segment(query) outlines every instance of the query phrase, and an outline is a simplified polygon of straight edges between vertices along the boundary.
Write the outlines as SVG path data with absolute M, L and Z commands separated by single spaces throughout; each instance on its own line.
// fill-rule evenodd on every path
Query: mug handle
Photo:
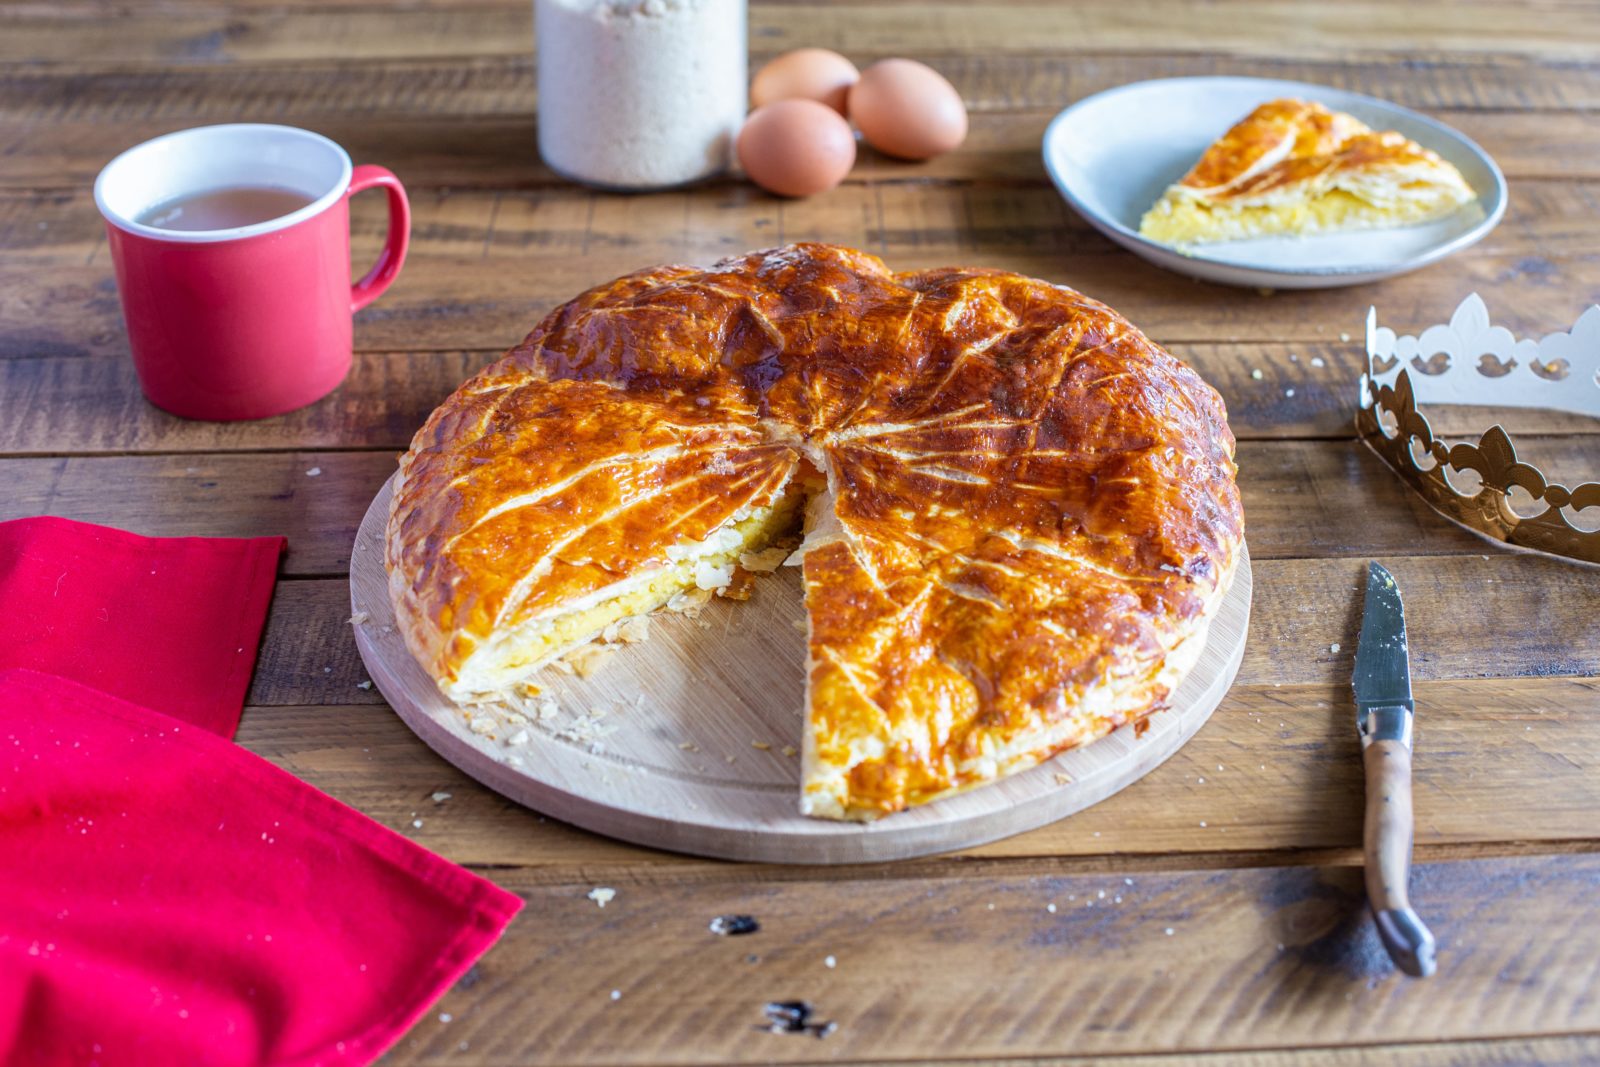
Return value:
M 391 285 L 403 265 L 409 244 L 410 210 L 407 195 L 398 178 L 390 171 L 380 166 L 364 164 L 354 167 L 346 195 L 351 196 L 374 187 L 382 187 L 387 192 L 389 220 L 385 244 L 373 266 L 351 289 L 351 311 L 358 311 L 372 302 Z

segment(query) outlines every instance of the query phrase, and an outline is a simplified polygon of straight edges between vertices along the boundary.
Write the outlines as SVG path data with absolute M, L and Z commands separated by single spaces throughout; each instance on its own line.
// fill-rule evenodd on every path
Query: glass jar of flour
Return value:
M 567 178 L 603 187 L 634 190 L 674 186 L 716 174 L 730 165 L 735 136 L 747 110 L 746 0 L 535 0 L 539 150 L 547 165 Z

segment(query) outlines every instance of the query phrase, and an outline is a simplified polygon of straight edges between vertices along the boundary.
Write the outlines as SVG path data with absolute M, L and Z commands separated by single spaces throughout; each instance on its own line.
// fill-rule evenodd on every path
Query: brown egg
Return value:
M 752 181 L 770 192 L 791 197 L 809 196 L 836 187 L 849 172 L 855 158 L 855 137 L 846 119 L 827 106 L 809 99 L 787 99 L 761 106 L 750 114 L 739 134 L 736 145 L 739 162 Z
M 844 116 L 849 89 L 860 78 L 857 68 L 845 57 L 835 52 L 818 48 L 803 48 L 783 54 L 770 61 L 757 72 L 751 86 L 751 104 L 758 108 L 778 100 L 799 98 L 819 101 Z
M 961 144 L 968 131 L 967 110 L 957 90 L 938 72 L 920 62 L 899 58 L 881 60 L 866 69 L 848 96 L 848 113 L 868 143 L 885 154 L 918 161 L 952 150 Z

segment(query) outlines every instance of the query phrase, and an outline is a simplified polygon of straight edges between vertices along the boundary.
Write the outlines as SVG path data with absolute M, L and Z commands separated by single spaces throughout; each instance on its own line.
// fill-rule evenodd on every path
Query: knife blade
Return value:
M 1409 903 L 1408 886 L 1414 829 L 1411 789 L 1411 764 L 1414 711 L 1409 672 L 1409 652 L 1401 593 L 1393 575 L 1375 561 L 1369 565 L 1361 631 L 1356 655 L 1353 685 L 1366 779 L 1366 809 L 1364 830 L 1365 878 L 1369 902 L 1382 941 L 1394 962 L 1404 973 L 1422 978 L 1435 973 L 1435 939 Z

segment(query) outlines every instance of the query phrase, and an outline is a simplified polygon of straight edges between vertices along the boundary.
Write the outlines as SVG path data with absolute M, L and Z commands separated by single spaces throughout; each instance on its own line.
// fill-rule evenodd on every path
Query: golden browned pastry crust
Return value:
M 1106 306 L 1063 287 L 999 271 L 950 269 L 891 275 L 875 257 L 829 245 L 793 245 L 701 268 L 657 267 L 595 289 L 551 313 L 520 346 L 464 386 L 432 415 L 403 459 L 386 551 L 397 613 L 411 649 L 449 692 L 475 651 L 521 621 L 667 566 L 671 546 L 703 541 L 798 484 L 797 473 L 815 468 L 829 487 L 812 498 L 803 562 L 811 634 L 803 809 L 821 816 L 868 818 L 996 778 L 1148 714 L 1168 697 L 1232 571 L 1243 535 L 1232 442 L 1221 400 L 1199 377 Z
M 1436 154 L 1395 131 L 1375 132 L 1352 116 L 1315 103 L 1285 97 L 1262 104 L 1208 148 L 1189 173 L 1172 186 L 1141 221 L 1141 234 L 1170 243 L 1202 243 L 1276 234 L 1301 234 L 1413 224 L 1439 217 L 1476 198 L 1458 170 Z

